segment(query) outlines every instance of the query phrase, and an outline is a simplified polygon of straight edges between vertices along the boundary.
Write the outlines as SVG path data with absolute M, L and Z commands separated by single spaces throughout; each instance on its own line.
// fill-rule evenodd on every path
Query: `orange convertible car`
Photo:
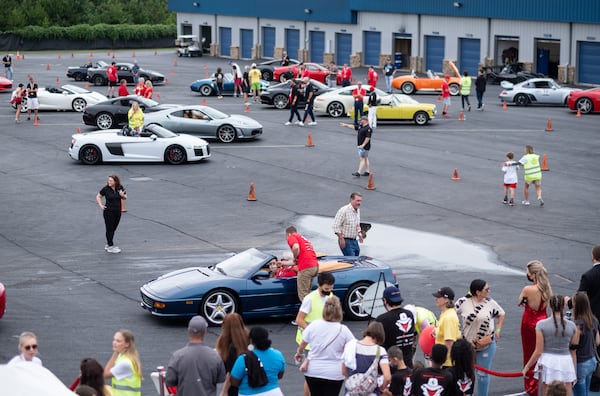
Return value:
M 419 91 L 441 91 L 442 87 L 443 78 L 434 74 L 428 69 L 426 77 L 420 77 L 413 73 L 410 75 L 401 76 L 392 80 L 392 87 L 400 90 L 405 94 L 409 95 Z M 453 72 L 454 76 L 450 76 L 449 86 L 450 94 L 454 96 L 459 94 L 460 90 L 460 74 L 454 63 L 450 61 L 449 65 Z

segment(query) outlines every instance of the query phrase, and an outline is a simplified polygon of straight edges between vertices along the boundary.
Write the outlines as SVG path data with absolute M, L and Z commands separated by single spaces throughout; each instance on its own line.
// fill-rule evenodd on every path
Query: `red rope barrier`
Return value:
M 476 369 L 485 373 L 500 377 L 520 377 L 522 376 L 522 372 L 507 372 L 507 373 L 492 371 L 477 365 L 475 365 L 475 369 Z

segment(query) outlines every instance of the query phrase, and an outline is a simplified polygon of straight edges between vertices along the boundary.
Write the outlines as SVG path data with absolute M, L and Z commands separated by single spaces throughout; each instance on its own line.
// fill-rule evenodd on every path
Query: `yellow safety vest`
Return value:
M 421 333 L 421 323 L 425 320 L 427 320 L 429 324 L 437 326 L 437 319 L 435 314 L 431 311 L 423 307 L 416 306 L 415 309 L 416 316 L 415 321 L 416 319 L 416 325 L 415 327 L 418 335 Z
M 542 180 L 542 175 L 539 158 L 539 155 L 535 154 L 526 154 L 524 157 L 527 163 L 522 164 L 524 171 L 524 180 L 527 182 L 537 180 Z
M 305 316 L 305 320 L 308 325 L 313 321 L 317 319 L 322 319 L 322 314 L 324 305 L 322 301 L 320 293 L 318 289 L 312 291 L 308 296 L 311 300 L 311 311 Z M 302 341 L 302 327 L 298 326 L 296 341 L 299 346 Z M 331 292 L 328 296 L 332 296 Z M 310 349 L 307 345 L 306 349 Z
M 141 378 L 139 374 L 135 372 L 133 362 L 126 356 L 121 354 L 117 358 L 115 362 L 115 366 L 121 363 L 126 362 L 130 365 L 133 371 L 134 371 L 133 376 L 125 378 L 119 380 L 114 377 L 112 379 L 112 386 L 113 396 L 141 396 Z
M 460 81 L 461 85 L 460 94 L 463 95 L 469 95 L 471 90 L 472 80 L 471 78 L 467 76 L 463 76 Z

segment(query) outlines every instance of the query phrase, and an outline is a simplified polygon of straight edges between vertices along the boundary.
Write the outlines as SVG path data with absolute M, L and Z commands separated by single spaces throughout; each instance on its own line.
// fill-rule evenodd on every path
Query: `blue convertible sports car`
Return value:
M 190 85 L 190 89 L 194 92 L 199 92 L 203 96 L 213 96 L 217 95 L 217 89 L 216 80 L 213 76 L 209 78 L 201 79 L 195 81 Z M 222 94 L 225 95 L 233 95 L 234 91 L 234 81 L 232 73 L 224 73 L 223 91 Z M 268 81 L 261 80 L 260 83 L 261 87 L 261 91 L 266 89 L 269 85 Z
M 277 278 L 271 276 L 269 265 L 277 257 L 251 248 L 210 267 L 193 267 L 170 272 L 141 286 L 141 306 L 157 316 L 166 317 L 189 317 L 200 314 L 213 326 L 220 326 L 226 313 L 238 312 L 245 318 L 295 316 L 300 306 L 297 295 L 297 277 Z M 335 277 L 334 294 L 340 298 L 347 318 L 354 320 L 368 319 L 369 315 L 362 296 L 370 285 L 383 279 L 396 285 L 395 274 L 387 264 L 369 257 L 319 256 L 319 271 L 330 271 Z

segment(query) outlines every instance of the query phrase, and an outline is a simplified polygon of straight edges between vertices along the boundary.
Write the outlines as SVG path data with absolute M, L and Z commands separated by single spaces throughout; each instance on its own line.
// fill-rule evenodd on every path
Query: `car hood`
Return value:
M 208 283 L 219 283 L 222 285 L 228 277 L 206 267 L 190 267 L 165 274 L 149 282 L 142 287 L 146 290 L 151 293 L 154 297 L 171 299 L 176 298 L 185 298 L 192 297 L 189 291 L 194 290 L 196 294 L 201 294 L 205 291 L 202 285 Z
M 262 129 L 262 125 L 255 120 L 245 115 L 231 114 L 229 118 L 230 122 L 240 126 L 257 127 L 261 127 Z
M 144 70 L 140 70 L 140 72 L 144 72 L 155 75 L 155 76 L 160 77 L 164 77 L 164 75 L 163 74 L 156 71 L 147 69 L 142 69 Z

